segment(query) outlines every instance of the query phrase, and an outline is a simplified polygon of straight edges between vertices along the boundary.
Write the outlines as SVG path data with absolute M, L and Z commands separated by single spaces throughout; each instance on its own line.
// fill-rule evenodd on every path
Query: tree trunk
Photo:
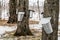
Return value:
M 49 34 L 49 35 L 45 33 L 44 29 L 41 30 L 43 30 L 42 35 L 42 40 L 59 40 L 57 39 L 58 35 L 58 23 L 59 11 L 59 0 L 45 0 L 44 11 L 44 17 L 51 17 L 52 18 L 51 21 L 52 26 L 53 30 L 53 33 Z M 46 3 L 46 1 L 47 1 L 47 2 Z
M 1 1 L 0 4 L 0 20 L 1 18 L 2 8 Z
M 21 12 L 25 12 L 24 16 L 22 20 L 23 21 L 18 21 L 17 25 L 18 27 L 15 34 L 13 35 L 17 36 L 21 36 L 32 35 L 32 34 L 29 28 L 29 19 L 28 6 L 28 0 L 19 0 L 19 4 L 18 11 Z
M 16 0 L 10 0 L 9 3 L 9 11 L 10 15 L 9 19 L 7 23 L 12 23 L 17 22 L 17 18 L 16 9 Z

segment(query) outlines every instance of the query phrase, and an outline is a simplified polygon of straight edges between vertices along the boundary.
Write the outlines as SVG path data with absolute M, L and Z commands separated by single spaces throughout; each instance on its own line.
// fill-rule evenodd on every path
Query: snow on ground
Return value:
M 41 29 L 42 27 L 42 26 L 38 24 L 33 24 L 35 25 L 29 25 L 30 29 Z
M 2 34 L 3 35 L 7 32 L 9 32 L 13 31 L 17 29 L 17 26 L 11 26 L 13 27 L 5 26 L 0 26 L 0 38 Z

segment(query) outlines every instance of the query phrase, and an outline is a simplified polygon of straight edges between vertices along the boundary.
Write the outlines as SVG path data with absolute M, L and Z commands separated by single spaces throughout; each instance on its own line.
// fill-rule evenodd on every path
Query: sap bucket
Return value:
M 41 20 L 42 26 L 44 29 L 44 30 L 47 34 L 51 34 L 53 31 L 51 23 L 50 24 L 51 17 L 47 17 L 49 18 L 42 18 Z
M 18 21 L 22 21 L 23 17 L 25 12 L 18 12 Z

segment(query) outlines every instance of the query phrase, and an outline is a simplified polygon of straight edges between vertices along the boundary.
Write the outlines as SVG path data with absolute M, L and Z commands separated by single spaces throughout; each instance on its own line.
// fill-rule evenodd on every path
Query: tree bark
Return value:
M 42 40 L 59 40 L 57 39 L 58 37 L 58 23 L 59 11 L 59 0 L 45 0 L 44 11 L 44 17 L 51 17 L 52 18 L 51 21 L 52 26 L 53 30 L 53 33 L 49 34 L 49 35 L 45 33 L 44 29 L 41 30 L 43 30 L 42 35 Z M 46 1 L 47 1 L 47 2 L 46 3 Z
M 18 21 L 17 25 L 18 27 L 15 34 L 13 35 L 16 36 L 21 36 L 32 35 L 32 34 L 29 28 L 29 19 L 28 6 L 28 2 L 29 4 L 28 0 L 19 0 L 19 4 L 18 11 L 21 12 L 25 12 L 24 16 L 22 20 L 23 21 Z
M 0 4 L 0 20 L 1 18 L 2 8 L 1 1 Z
M 10 0 L 9 3 L 9 11 L 10 15 L 9 19 L 7 23 L 16 23 L 17 22 L 17 18 L 16 9 L 16 0 Z

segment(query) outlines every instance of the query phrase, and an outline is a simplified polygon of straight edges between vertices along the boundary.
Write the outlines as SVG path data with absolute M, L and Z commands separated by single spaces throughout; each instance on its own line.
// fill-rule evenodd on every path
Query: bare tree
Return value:
M 23 21 L 18 21 L 17 25 L 18 27 L 15 34 L 13 35 L 17 36 L 21 36 L 32 35 L 32 34 L 29 28 L 29 18 L 28 5 L 29 4 L 28 0 L 19 0 L 18 12 L 25 12 L 24 16 L 22 20 Z
M 10 0 L 9 3 L 9 12 L 10 16 L 8 22 L 6 23 L 12 23 L 17 22 L 17 18 L 16 9 L 16 0 Z
M 43 28 L 42 36 L 42 40 L 59 40 L 57 39 L 58 35 L 58 23 L 59 11 L 59 0 L 45 0 L 44 11 L 44 17 L 51 17 L 52 18 L 51 21 L 52 26 L 53 30 L 53 33 L 49 34 L 49 35 L 45 33 L 44 29 Z
M 1 1 L 0 2 L 0 20 L 1 18 L 2 8 Z

